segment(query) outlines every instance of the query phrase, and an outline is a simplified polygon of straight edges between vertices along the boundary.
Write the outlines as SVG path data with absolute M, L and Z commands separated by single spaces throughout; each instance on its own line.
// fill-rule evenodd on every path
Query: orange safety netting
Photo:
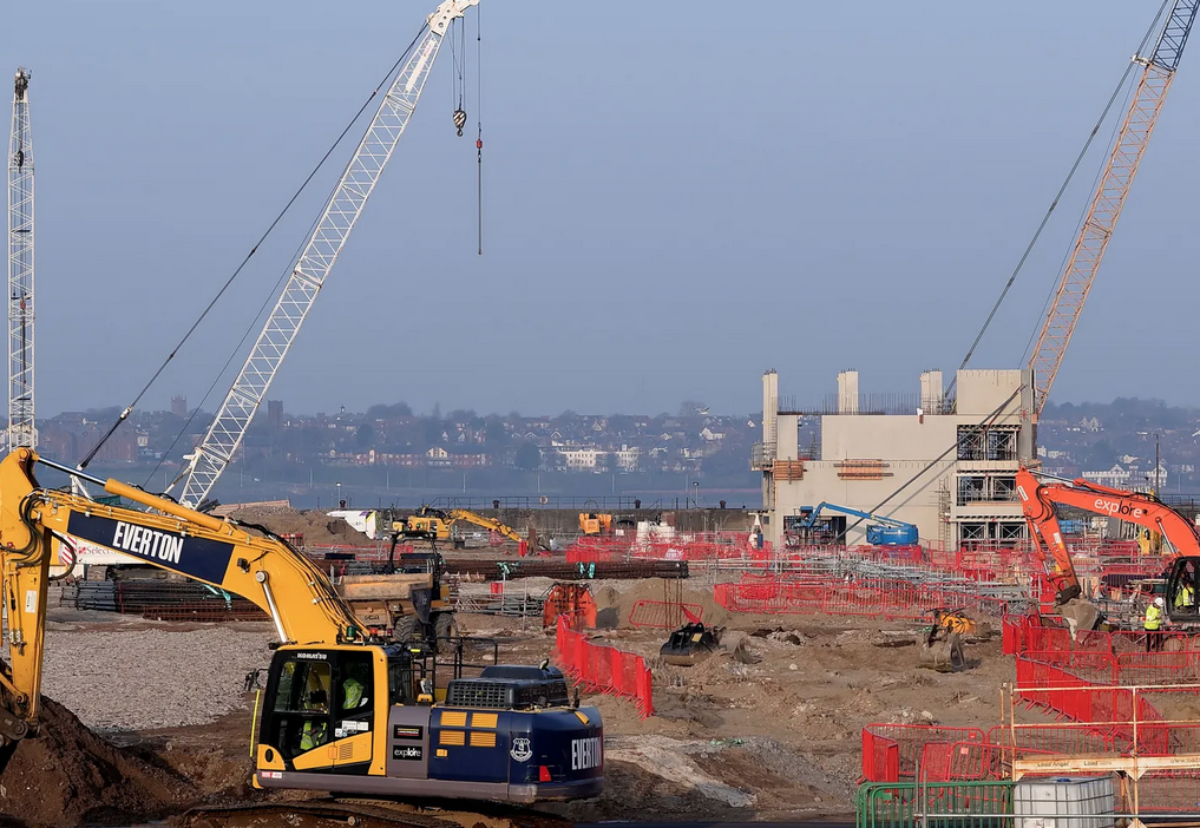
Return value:
M 584 633 L 572 629 L 568 617 L 559 615 L 554 652 L 555 659 L 565 674 L 589 691 L 600 692 L 633 700 L 642 718 L 653 716 L 652 689 L 652 673 L 646 666 L 643 657 L 610 647 L 592 644 Z

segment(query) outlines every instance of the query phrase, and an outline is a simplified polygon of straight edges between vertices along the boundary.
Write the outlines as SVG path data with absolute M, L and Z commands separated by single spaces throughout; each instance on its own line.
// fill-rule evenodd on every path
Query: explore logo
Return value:
M 1092 507 L 1099 512 L 1107 514 L 1111 516 L 1119 516 L 1137 519 L 1145 516 L 1145 510 L 1138 507 L 1134 507 L 1119 501 L 1109 500 L 1102 498 L 1097 498 Z

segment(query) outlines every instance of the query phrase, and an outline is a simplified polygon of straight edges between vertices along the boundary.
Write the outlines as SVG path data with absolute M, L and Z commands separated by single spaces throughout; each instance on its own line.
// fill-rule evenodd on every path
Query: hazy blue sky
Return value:
M 1004 4 L 873 0 L 851 3 L 684 0 L 484 0 L 485 251 L 475 255 L 474 48 L 469 57 L 468 137 L 452 132 L 451 56 L 445 50 L 406 135 L 269 396 L 306 413 L 404 399 L 418 409 L 472 407 L 482 411 L 672 411 L 687 397 L 728 412 L 757 409 L 762 369 L 779 369 L 782 393 L 813 401 L 832 391 L 837 370 L 857 367 L 866 391 L 916 391 L 920 369 L 956 367 L 1157 7 L 1159 0 L 1012 0 Z M 124 2 L 41 0 L 21 5 L 0 30 L 0 66 L 31 66 L 38 202 L 38 408 L 41 413 L 128 402 L 420 27 L 435 0 Z M 1058 402 L 1139 394 L 1194 404 L 1197 233 L 1194 224 L 1200 56 L 1187 55 L 1054 392 Z M 349 144 L 142 406 L 164 408 L 175 393 L 197 404 L 302 240 L 351 148 Z M 1101 163 L 1092 157 L 974 362 L 975 367 L 1017 367 Z

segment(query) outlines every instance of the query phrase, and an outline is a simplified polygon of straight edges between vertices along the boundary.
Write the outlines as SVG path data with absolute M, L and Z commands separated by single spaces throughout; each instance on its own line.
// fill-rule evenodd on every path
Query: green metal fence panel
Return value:
M 910 828 L 923 822 L 931 828 L 1005 828 L 1012 825 L 1012 819 L 1001 815 L 1012 814 L 1013 781 L 988 781 L 982 782 L 929 783 L 895 782 L 867 783 L 859 786 L 856 798 L 856 828 Z

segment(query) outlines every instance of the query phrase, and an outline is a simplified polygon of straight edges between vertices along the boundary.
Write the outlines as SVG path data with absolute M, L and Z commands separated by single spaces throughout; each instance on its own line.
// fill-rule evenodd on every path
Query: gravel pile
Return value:
M 122 631 L 50 631 L 47 638 L 43 692 L 76 714 L 85 725 L 96 730 L 135 730 L 203 724 L 241 706 L 246 673 L 269 664 L 271 655 L 267 644 L 275 640 L 274 634 L 261 628 L 246 629 L 230 626 L 215 626 L 198 630 L 180 631 L 149 629 Z

